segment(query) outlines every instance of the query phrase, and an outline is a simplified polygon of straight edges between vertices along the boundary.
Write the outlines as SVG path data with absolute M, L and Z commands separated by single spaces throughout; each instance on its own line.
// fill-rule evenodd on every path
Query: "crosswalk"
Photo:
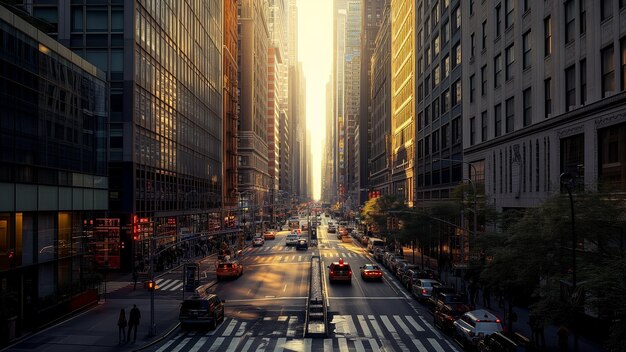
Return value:
M 310 261 L 312 252 L 299 252 L 293 251 L 293 247 L 274 246 L 272 247 L 264 247 L 250 248 L 244 251 L 245 259 L 244 258 L 246 264 L 280 262 L 293 262 Z M 314 253 L 324 258 L 333 259 L 344 258 L 344 260 L 354 259 L 371 260 L 368 254 L 348 251 L 338 251 L 330 249 Z
M 160 278 L 162 279 L 157 279 L 155 280 L 157 287 L 158 290 L 165 291 L 178 291 L 182 290 L 183 282 L 182 280 L 170 279 L 164 279 Z
M 328 338 L 302 338 L 304 321 L 302 316 L 292 316 L 264 317 L 262 323 L 255 321 L 246 321 L 228 317 L 215 331 L 182 331 L 160 346 L 153 350 L 157 352 L 222 351 L 338 351 L 355 351 L 359 352 L 372 351 L 410 351 L 429 352 L 458 351 L 452 343 L 433 330 L 427 327 L 425 322 L 417 316 L 397 314 L 399 315 L 335 315 L 330 318 L 329 327 L 331 331 Z

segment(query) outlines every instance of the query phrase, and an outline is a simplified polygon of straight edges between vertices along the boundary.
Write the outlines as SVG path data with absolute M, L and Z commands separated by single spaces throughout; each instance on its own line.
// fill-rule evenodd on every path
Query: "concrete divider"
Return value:
M 327 334 L 327 307 L 322 284 L 322 271 L 321 267 L 322 263 L 320 256 L 314 255 L 311 259 L 311 268 L 309 282 L 309 291 L 306 309 L 305 324 L 305 337 L 325 337 Z

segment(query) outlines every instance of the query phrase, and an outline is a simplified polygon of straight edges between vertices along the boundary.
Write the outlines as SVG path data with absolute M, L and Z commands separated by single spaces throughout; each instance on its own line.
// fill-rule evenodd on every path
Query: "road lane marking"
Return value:
M 283 292 L 285 292 L 287 287 L 287 286 L 285 283 L 283 290 Z
M 296 316 L 291 316 L 288 322 L 287 334 L 287 337 L 294 337 L 296 331 L 295 326 L 297 323 L 298 317 Z
M 368 340 L 371 347 L 372 351 L 379 351 L 380 349 L 380 348 L 375 338 L 369 338 Z
M 184 339 L 183 340 L 183 341 L 174 348 L 171 352 L 178 352 L 188 344 L 191 340 L 191 338 L 189 337 Z
M 357 320 L 358 320 L 365 337 L 372 337 L 371 332 L 368 326 L 367 325 L 365 318 L 363 315 L 357 315 Z
M 333 350 L 333 340 L 331 339 L 324 339 L 324 341 L 323 348 L 324 352 L 332 352 Z
M 412 339 L 412 341 L 415 346 L 419 352 L 428 352 L 428 351 L 424 345 L 423 346 L 422 342 L 417 339 Z
M 386 315 L 383 315 L 380 317 L 388 332 L 395 333 L 397 332 L 395 328 L 389 319 Z
M 254 338 L 250 338 L 243 347 L 241 351 L 242 352 L 247 352 L 250 348 L 253 342 Z
M 170 288 L 170 291 L 176 291 L 180 289 L 183 285 L 183 284 L 181 281 L 179 284 Z
M 240 326 L 235 334 L 235 336 L 241 336 L 245 333 L 245 329 L 247 324 L 247 322 L 242 322 Z
M 195 352 L 199 351 L 201 347 L 205 344 L 208 339 L 207 337 L 201 337 L 188 352 Z
M 352 297 L 328 297 L 328 299 L 339 300 L 403 300 L 406 298 L 402 297 L 369 297 L 356 296 Z
M 338 343 L 339 351 L 346 352 L 350 351 L 349 350 L 349 348 L 347 344 L 347 339 L 345 338 L 338 338 Z
M 226 301 L 227 305 L 229 303 L 238 303 L 256 301 L 278 300 L 300 300 L 309 298 L 307 296 L 297 297 L 290 297 L 280 296 L 278 297 L 259 298 L 239 299 L 235 299 L 237 300 L 230 299 Z
M 437 352 L 444 352 L 444 350 L 440 344 L 433 338 L 427 338 L 427 339 L 429 342 Z
M 385 337 L 379 325 L 374 316 L 375 315 L 368 315 L 368 319 L 370 320 L 370 323 L 373 327 L 378 337 L 379 336 L 381 338 Z
M 277 321 L 282 322 L 283 322 L 287 321 L 289 317 L 287 316 L 279 316 L 277 320 Z
M 362 340 L 358 339 L 354 341 L 354 345 L 356 350 L 356 352 L 365 352 L 365 350 L 364 346 L 362 342 Z
M 306 351 L 310 352 L 312 348 L 312 339 L 310 338 L 305 338 L 304 341 L 304 351 Z
M 230 335 L 234 329 L 238 321 L 236 320 L 238 319 L 232 319 L 229 324 L 222 334 L 222 336 L 230 336 Z
M 237 348 L 240 343 L 242 338 L 240 337 L 237 337 L 233 338 L 226 351 L 227 352 L 233 352 L 237 351 Z
M 357 330 L 351 315 L 346 315 L 345 321 L 346 321 L 348 329 L 348 334 L 357 335 Z
M 405 317 L 414 328 L 416 331 L 421 332 L 425 331 L 414 319 L 412 316 L 405 316 Z
M 275 347 L 274 352 L 282 352 L 286 343 L 286 338 L 279 338 Z
M 157 350 L 156 352 L 162 352 L 166 350 L 175 340 L 173 339 L 168 341 L 166 342 L 168 343 L 166 343 Z
M 218 351 L 220 347 L 225 339 L 224 337 L 218 337 L 208 351 L 209 352 L 214 352 Z
M 405 333 L 406 334 L 410 336 L 411 335 L 411 331 L 408 326 L 404 323 L 399 315 L 395 315 L 393 316 L 397 323 Z

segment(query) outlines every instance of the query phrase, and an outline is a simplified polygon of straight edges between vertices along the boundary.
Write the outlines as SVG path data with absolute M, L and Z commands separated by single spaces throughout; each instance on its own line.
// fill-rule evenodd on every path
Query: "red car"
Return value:
M 434 325 L 439 327 L 446 332 L 450 332 L 454 330 L 454 326 L 453 323 L 462 316 L 466 312 L 470 311 L 470 307 L 462 303 L 451 303 L 449 304 L 442 305 L 436 308 L 433 313 L 434 317 Z
M 344 262 L 344 261 L 341 257 L 338 262 L 334 262 L 330 264 L 329 269 L 329 282 L 340 281 L 345 281 L 351 283 L 352 273 L 351 269 L 350 264 Z
M 360 267 L 361 271 L 361 276 L 363 280 L 378 280 L 382 281 L 383 275 L 383 274 L 379 266 L 374 264 L 365 264 L 364 266 Z

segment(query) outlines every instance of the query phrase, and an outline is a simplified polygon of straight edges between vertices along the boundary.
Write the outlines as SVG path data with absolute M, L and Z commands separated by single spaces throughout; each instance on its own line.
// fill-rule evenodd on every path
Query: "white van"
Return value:
M 296 245 L 298 241 L 299 236 L 298 235 L 294 233 L 291 233 L 286 236 L 286 245 Z
M 385 245 L 385 241 L 381 239 L 377 238 L 370 237 L 369 240 L 367 247 L 368 251 L 371 253 L 373 253 L 376 248 L 380 248 L 384 249 Z

